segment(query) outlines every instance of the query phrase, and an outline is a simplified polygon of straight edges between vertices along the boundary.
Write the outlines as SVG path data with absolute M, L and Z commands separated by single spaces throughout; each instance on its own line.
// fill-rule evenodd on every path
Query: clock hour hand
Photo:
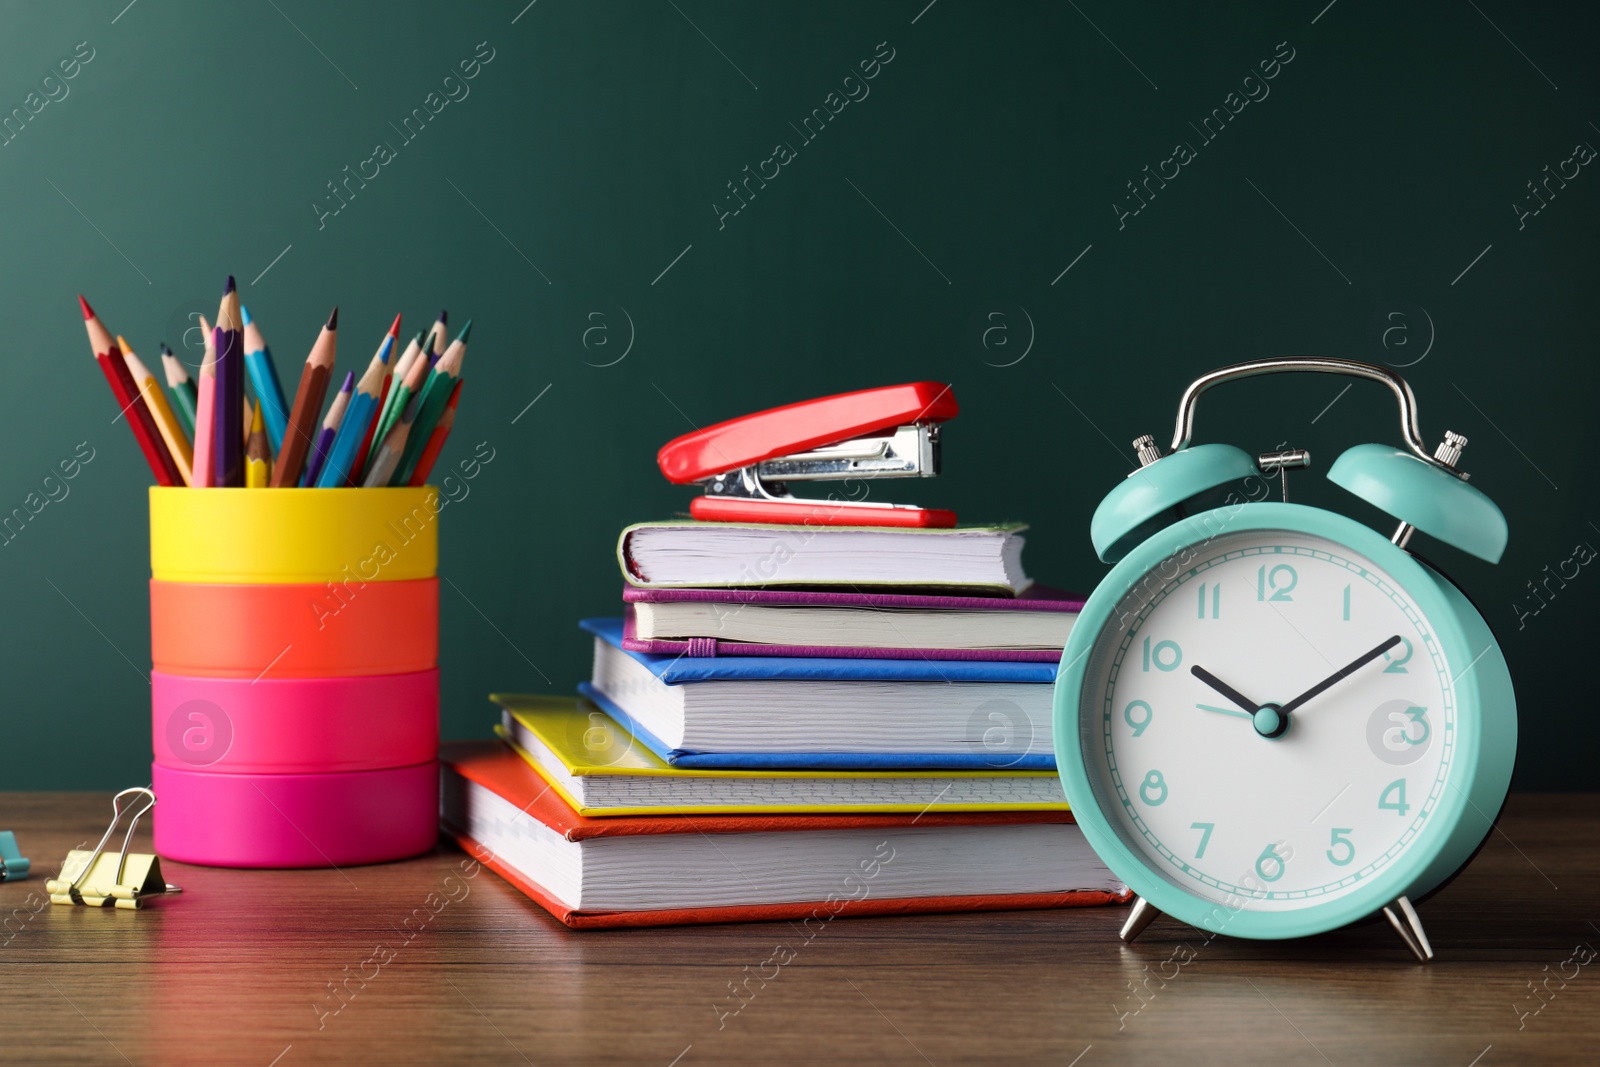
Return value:
M 1251 716 L 1262 706 L 1252 701 L 1200 666 L 1196 665 L 1191 667 L 1191 674 L 1211 688 L 1234 703 Z
M 1401 643 L 1403 638 L 1396 634 L 1365 653 L 1306 691 L 1282 706 L 1281 710 L 1285 715 L 1292 712 L 1362 667 Z

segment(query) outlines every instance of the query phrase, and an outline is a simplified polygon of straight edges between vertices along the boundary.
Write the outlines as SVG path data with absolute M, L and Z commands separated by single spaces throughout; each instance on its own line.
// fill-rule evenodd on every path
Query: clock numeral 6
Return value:
M 1298 582 L 1297 573 L 1291 565 L 1280 564 L 1269 568 L 1264 565 L 1258 569 L 1258 601 L 1293 601 L 1292 593 Z
M 1134 737 L 1140 737 L 1153 720 L 1153 710 L 1150 704 L 1141 700 L 1134 700 L 1127 705 L 1124 712 L 1124 720 L 1130 728 Z M 1142 709 L 1142 717 L 1135 718 L 1135 709 Z
M 1350 828 L 1332 828 L 1331 839 L 1331 848 L 1327 850 L 1326 854 L 1330 862 L 1338 866 L 1345 866 L 1351 863 L 1355 855 L 1355 848 L 1347 835 L 1354 831 Z M 1335 850 L 1341 846 L 1345 849 L 1342 858 L 1335 855 Z
M 1147 806 L 1154 807 L 1159 806 L 1164 803 L 1168 796 L 1168 787 L 1160 770 L 1151 770 L 1144 778 L 1138 790 L 1141 798 Z
M 1410 807 L 1406 800 L 1406 780 L 1402 778 L 1394 781 L 1384 788 L 1377 805 L 1380 810 L 1392 810 L 1402 817 L 1406 815 Z
M 1161 672 L 1171 672 L 1181 664 L 1183 656 L 1181 648 L 1175 641 L 1165 640 L 1157 643 L 1152 647 L 1151 638 L 1145 637 L 1143 644 L 1142 669 L 1146 672 L 1150 671 L 1152 663 Z
M 1285 860 L 1277 852 L 1277 844 L 1273 843 L 1266 846 L 1256 861 L 1255 868 L 1257 874 L 1264 882 L 1275 882 L 1282 878 L 1286 870 Z
M 1402 642 L 1404 650 L 1402 655 L 1388 664 L 1384 669 L 1384 673 L 1409 673 L 1406 665 L 1414 654 L 1412 644 L 1409 639 L 1402 637 Z M 1390 652 L 1384 652 L 1385 661 L 1391 660 Z

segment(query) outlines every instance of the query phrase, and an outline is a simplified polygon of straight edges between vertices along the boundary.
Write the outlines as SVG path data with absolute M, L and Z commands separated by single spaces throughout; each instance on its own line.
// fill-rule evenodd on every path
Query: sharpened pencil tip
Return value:
M 472 320 L 469 319 L 463 327 L 457 338 L 458 341 L 464 344 L 467 343 L 472 327 Z
M 354 383 L 354 371 L 348 371 L 339 392 L 348 393 L 352 391 Z
M 325 328 L 330 331 L 336 331 L 338 319 L 338 307 L 335 305 L 327 321 Z
M 80 293 L 78 297 L 84 319 L 87 321 L 94 318 L 95 314 L 86 299 Z
M 172 351 L 164 341 L 160 345 L 160 354 L 164 357 L 173 355 Z
M 448 324 L 448 314 L 446 309 L 442 309 L 438 320 L 441 324 L 446 325 Z
M 397 338 L 402 316 L 398 313 L 389 331 L 389 336 L 392 337 Z
M 125 356 L 131 352 L 131 347 L 121 335 L 117 335 L 115 339 L 120 351 Z
M 247 307 L 241 304 L 241 312 L 242 324 L 247 326 L 252 324 L 252 319 Z
M 236 291 L 236 285 L 234 276 L 229 275 L 226 282 L 224 293 L 225 295 Z

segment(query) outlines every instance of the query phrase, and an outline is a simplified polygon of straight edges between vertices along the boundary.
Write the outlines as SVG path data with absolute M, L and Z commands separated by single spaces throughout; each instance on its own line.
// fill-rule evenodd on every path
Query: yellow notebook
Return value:
M 493 699 L 502 706 L 502 721 L 497 731 L 578 813 L 590 816 L 689 813 L 761 813 L 932 812 L 1064 810 L 1068 807 L 1056 772 L 1033 770 L 804 771 L 683 769 L 669 765 L 593 704 L 580 698 L 497 695 Z

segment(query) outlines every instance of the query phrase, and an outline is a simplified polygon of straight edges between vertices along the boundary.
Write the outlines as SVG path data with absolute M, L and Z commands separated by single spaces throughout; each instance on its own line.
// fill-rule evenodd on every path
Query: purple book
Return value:
M 741 589 L 643 589 L 626 585 L 623 596 L 627 606 L 622 645 L 626 651 L 698 657 L 727 656 L 1049 662 L 1057 661 L 1084 599 L 1074 594 L 1036 584 L 1017 597 L 950 596 Z

